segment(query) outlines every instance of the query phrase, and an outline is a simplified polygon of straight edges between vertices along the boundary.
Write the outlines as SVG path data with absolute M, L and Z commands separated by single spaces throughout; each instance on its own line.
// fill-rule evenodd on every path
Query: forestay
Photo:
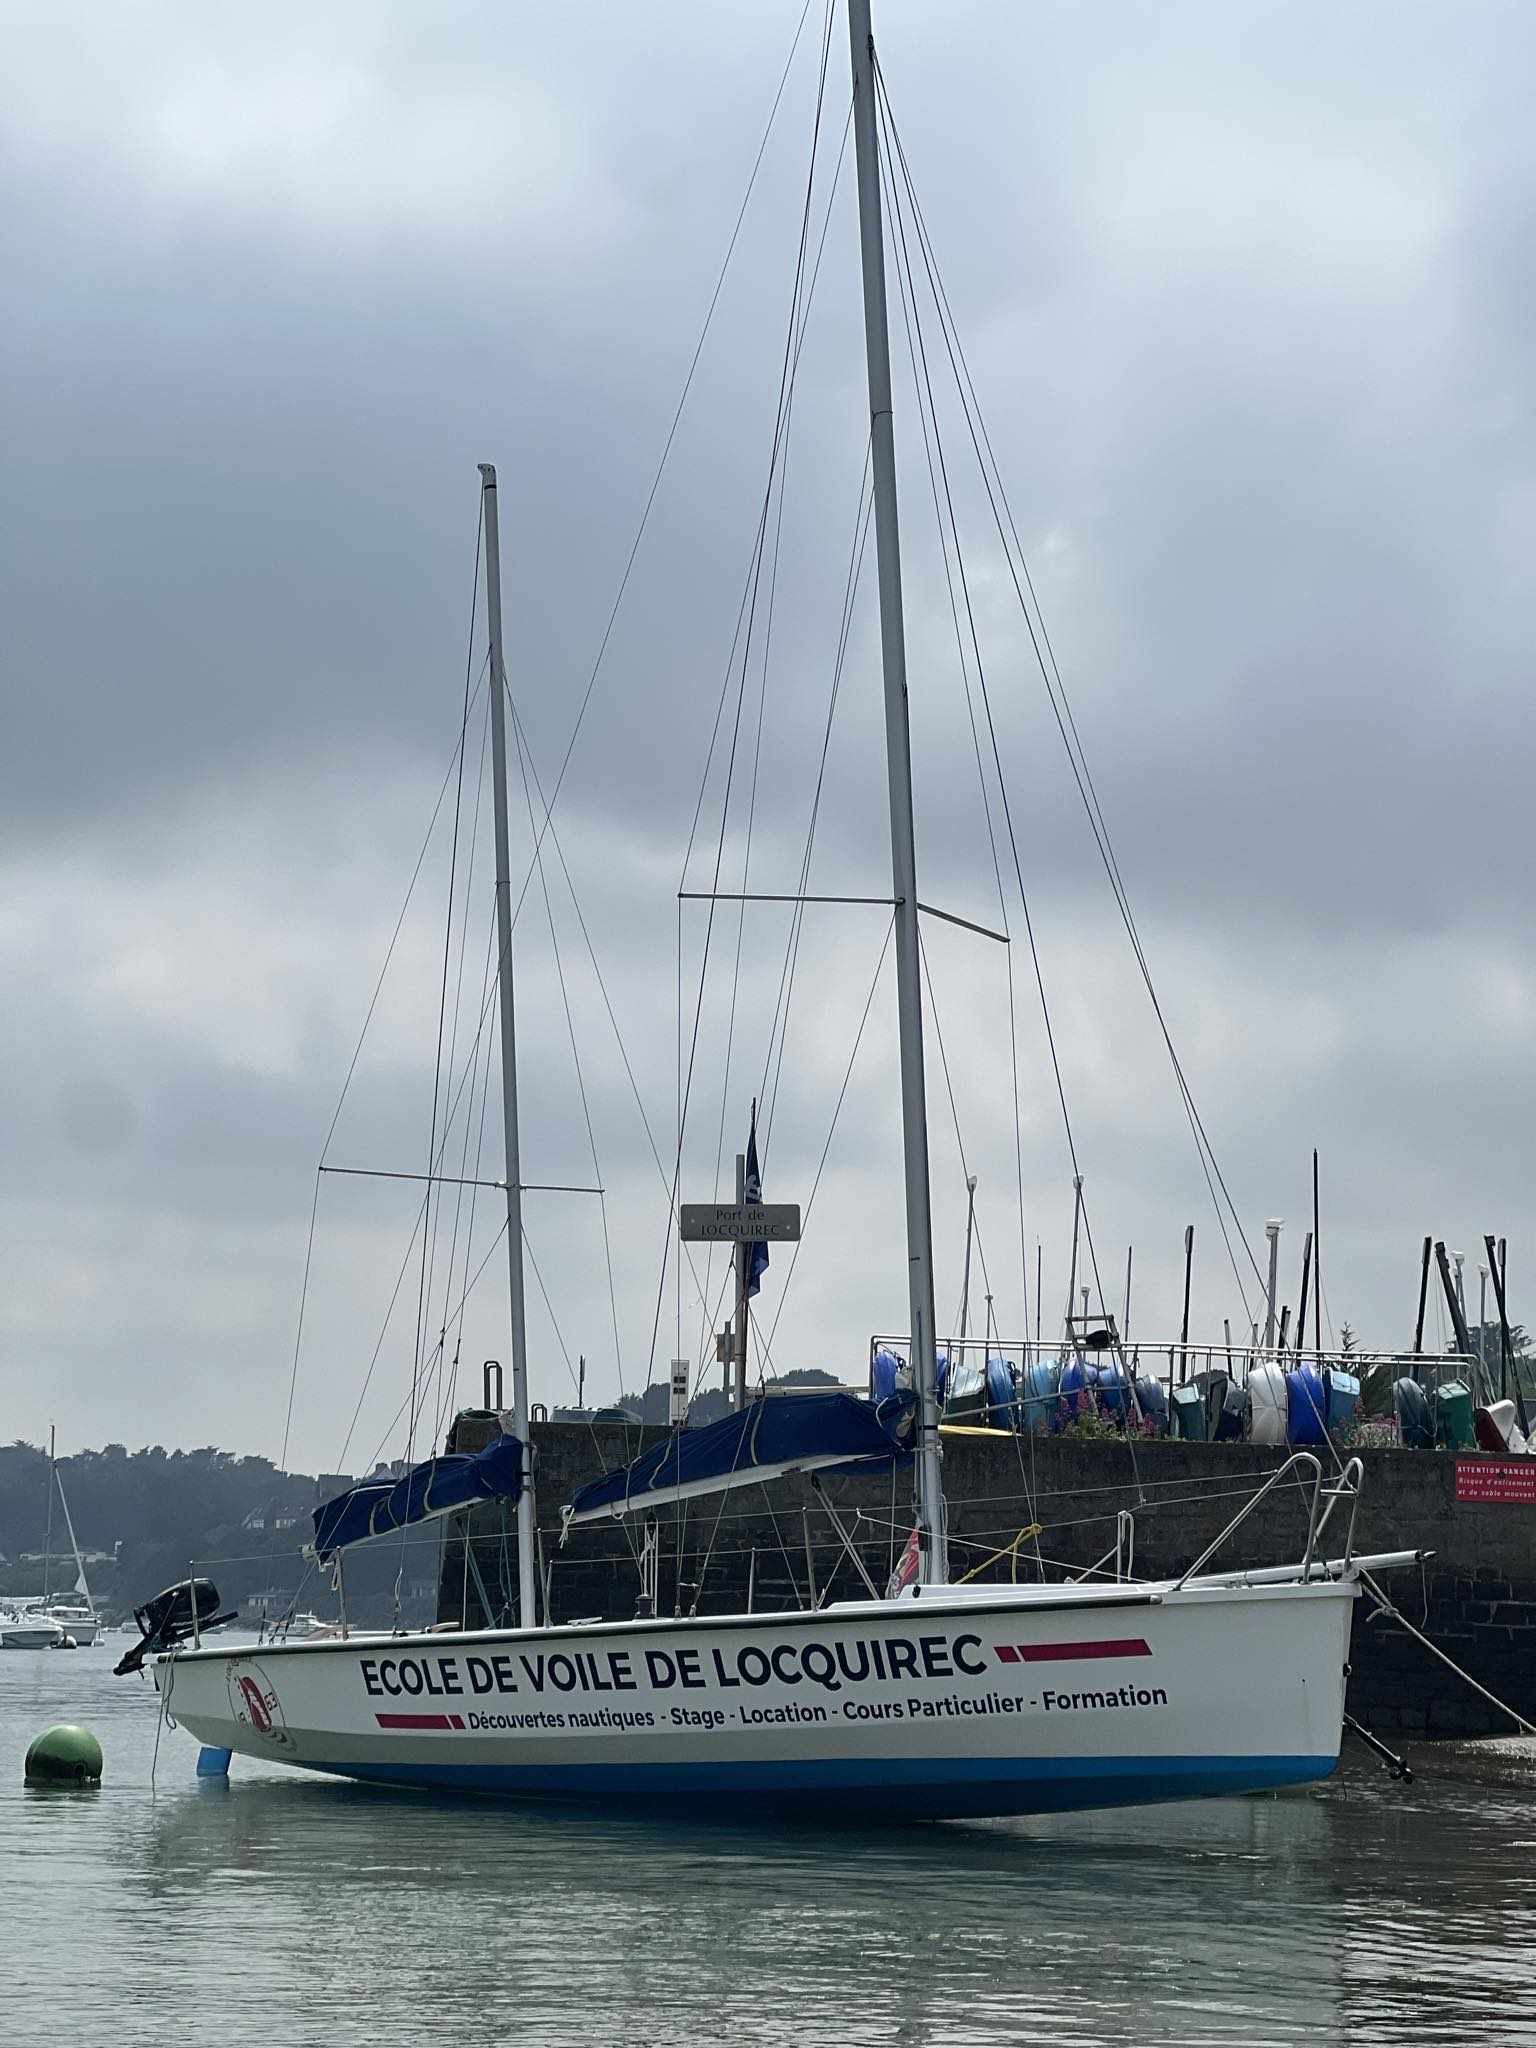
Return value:
M 517 1437 L 504 1433 L 479 1453 L 444 1454 L 414 1467 L 397 1479 L 366 1480 L 318 1507 L 313 1516 L 315 1534 L 310 1550 L 321 1563 L 349 1545 L 483 1501 L 518 1498 L 521 1490 L 523 1446 Z
M 701 1429 L 682 1429 L 629 1464 L 578 1490 L 564 1512 L 565 1527 L 657 1508 L 670 1503 L 801 1472 L 832 1469 L 858 1471 L 886 1468 L 911 1458 L 916 1406 L 913 1395 L 901 1392 L 878 1403 L 841 1391 L 762 1396 L 745 1408 Z

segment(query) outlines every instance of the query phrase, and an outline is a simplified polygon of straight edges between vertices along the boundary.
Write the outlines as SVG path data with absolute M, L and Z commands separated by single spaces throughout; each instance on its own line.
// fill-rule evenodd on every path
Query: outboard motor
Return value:
M 220 1593 L 210 1580 L 201 1579 L 177 1583 L 134 1611 L 134 1619 L 141 1631 L 141 1640 L 129 1648 L 114 1668 L 114 1676 L 140 1672 L 146 1657 L 172 1649 L 204 1629 L 210 1629 L 236 1618 L 234 1611 L 218 1613 Z

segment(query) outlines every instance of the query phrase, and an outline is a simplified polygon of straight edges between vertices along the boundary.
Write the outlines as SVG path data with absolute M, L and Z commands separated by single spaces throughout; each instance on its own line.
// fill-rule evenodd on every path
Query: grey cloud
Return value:
M 202 1440 L 211 1358 L 230 1440 L 276 1449 L 315 1156 L 458 720 L 479 458 L 501 463 L 513 685 L 544 777 L 560 762 L 798 8 L 521 9 L 465 7 L 214 19 L 191 8 L 84 38 L 66 9 L 29 27 L 5 93 L 7 412 L 3 803 L 5 1383 L 20 1429 Z M 1324 1144 L 1330 1313 L 1397 1338 L 1419 1232 L 1509 1230 L 1514 1280 L 1536 1248 L 1523 1085 L 1536 974 L 1525 881 L 1533 486 L 1527 237 L 1536 179 L 1522 102 L 1533 34 L 1525 9 L 1273 8 L 912 8 L 877 10 L 889 86 L 1168 1010 L 1244 1215 L 1302 1211 L 1308 1147 Z M 677 879 L 763 483 L 810 111 L 807 41 L 561 802 L 558 820 L 663 1152 L 671 1144 Z M 1021 851 L 1105 1267 L 1137 1241 L 1142 1328 L 1175 1314 L 1180 1230 L 1198 1220 L 1197 1321 L 1241 1313 L 1145 998 L 1129 965 L 952 413 L 946 427 Z M 751 877 L 763 888 L 793 881 L 819 741 L 863 444 L 856 284 L 845 181 L 801 366 Z M 853 1371 L 871 1325 L 902 1320 L 889 1017 L 877 1009 L 776 1349 Z M 924 892 L 986 921 L 998 914 L 915 418 L 899 397 Z M 934 935 L 939 1010 L 1004 1319 L 1021 1314 L 1004 976 L 995 952 Z M 339 1444 L 412 1213 L 409 1193 L 325 1190 L 314 1333 L 296 1426 L 315 1463 Z M 824 913 L 808 941 L 774 1139 L 775 1186 L 808 1192 L 881 931 L 874 913 Z M 430 1105 L 440 843 L 337 1143 L 358 1163 L 417 1164 Z M 610 1204 L 626 1366 L 648 1354 L 664 1219 L 660 1184 L 557 888 Z M 819 885 L 881 893 L 885 854 L 870 562 L 850 654 L 814 871 Z M 520 927 L 529 1157 L 577 1175 L 585 1143 L 536 896 Z M 1050 1305 L 1063 1294 L 1070 1174 L 1023 950 L 1019 946 L 1026 1239 L 1046 1238 Z M 541 1209 L 529 1226 L 568 1339 L 610 1365 L 592 1223 Z M 764 911 L 750 923 L 724 1142 L 728 1163 L 764 1053 L 784 920 Z M 964 1187 L 935 1047 L 931 1081 L 943 1302 L 956 1295 Z M 726 992 L 713 990 L 694 1107 L 688 1185 L 713 1175 Z M 410 1351 L 395 1330 L 365 1426 L 388 1423 Z M 503 1344 L 494 1292 L 464 1334 L 489 1355 Z M 544 1393 L 561 1393 L 558 1344 L 539 1327 Z M 842 24 L 832 40 L 833 121 L 845 107 Z M 708 872 L 716 778 L 690 883 Z

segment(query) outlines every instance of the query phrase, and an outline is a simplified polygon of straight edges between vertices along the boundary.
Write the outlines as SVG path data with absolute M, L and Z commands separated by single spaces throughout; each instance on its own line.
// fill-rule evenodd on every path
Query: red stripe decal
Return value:
M 464 1727 L 461 1716 L 438 1713 L 378 1713 L 375 1718 L 380 1728 L 415 1730 L 445 1730 Z
M 1010 1646 L 997 1646 L 997 1656 L 1003 1662 L 1055 1662 L 1090 1661 L 1152 1655 L 1150 1646 L 1144 1639 L 1108 1640 Z

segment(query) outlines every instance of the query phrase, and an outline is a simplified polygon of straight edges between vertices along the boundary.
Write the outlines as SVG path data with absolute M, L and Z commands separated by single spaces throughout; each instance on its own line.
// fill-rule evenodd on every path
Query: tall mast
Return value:
M 919 1405 L 917 1459 L 917 1512 L 920 1582 L 944 1586 L 948 1578 L 936 1377 L 936 1341 L 916 872 L 904 630 L 872 33 L 869 0 L 848 0 L 849 16 L 881 633 L 894 894 L 912 1369 Z
M 51 1550 L 53 1519 L 53 1499 L 56 1480 L 56 1426 L 50 1423 L 49 1473 L 47 1494 L 45 1546 L 43 1564 L 43 1588 L 42 1605 L 46 1608 L 49 1604 L 51 1589 Z
M 519 1135 L 505 721 L 505 671 L 503 647 L 497 488 L 494 465 L 481 464 L 490 656 L 491 725 L 495 838 L 498 966 L 512 1368 L 512 1432 L 522 1445 L 522 1490 L 515 1509 L 520 1626 L 537 1625 L 536 1510 L 527 1377 Z

